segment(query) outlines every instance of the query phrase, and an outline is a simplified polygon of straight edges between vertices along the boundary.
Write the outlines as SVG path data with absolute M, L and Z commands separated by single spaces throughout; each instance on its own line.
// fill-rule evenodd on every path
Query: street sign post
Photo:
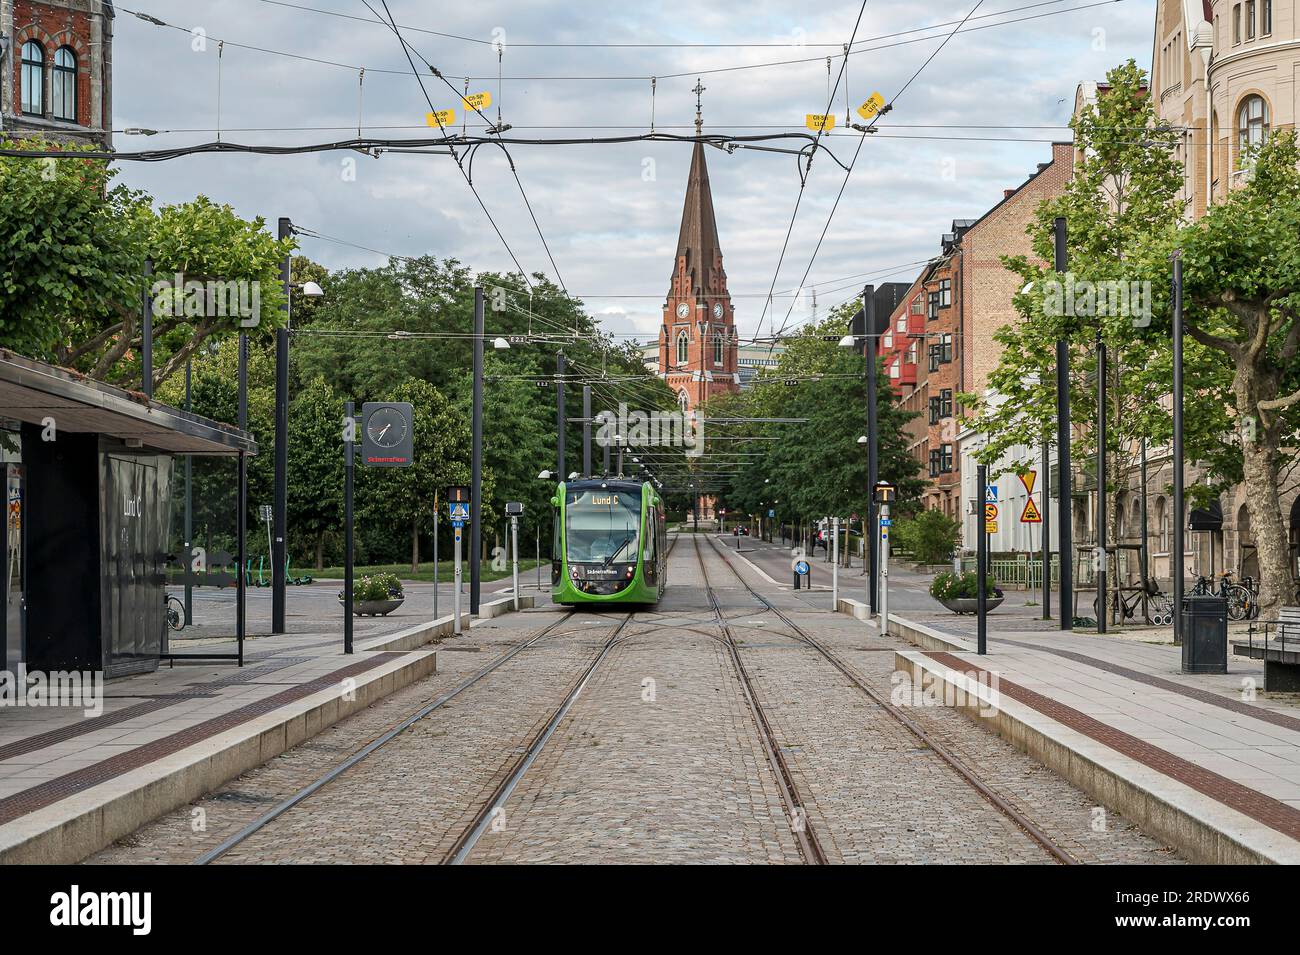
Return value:
M 463 528 L 470 515 L 470 488 L 463 486 L 455 486 L 448 489 L 447 493 L 449 513 L 454 530 L 454 557 L 453 632 L 457 635 L 462 634 L 461 609 L 462 561 L 462 536 Z
M 811 588 L 810 573 L 810 565 L 808 561 L 803 559 L 798 559 L 794 565 L 794 589 L 800 589 L 802 584 L 802 580 L 805 576 L 809 577 L 808 583 L 808 587 Z
M 880 615 L 879 632 L 882 637 L 888 635 L 888 573 L 890 549 L 890 529 L 892 522 L 890 515 L 890 506 L 895 497 L 896 489 L 886 482 L 880 481 L 874 487 L 874 499 L 880 509 L 880 530 L 879 539 L 880 557 L 879 561 L 880 583 Z
M 506 512 L 511 522 L 513 595 L 514 609 L 517 613 L 520 609 L 518 538 L 518 523 L 519 517 L 523 512 L 523 502 L 506 502 Z

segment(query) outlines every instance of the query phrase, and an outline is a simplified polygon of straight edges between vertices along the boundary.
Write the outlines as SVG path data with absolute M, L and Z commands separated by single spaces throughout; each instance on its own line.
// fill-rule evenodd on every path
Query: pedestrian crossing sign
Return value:
M 1040 511 L 1033 498 L 1027 498 L 1025 506 L 1020 517 L 1020 522 L 1025 523 L 1041 523 L 1042 519 Z

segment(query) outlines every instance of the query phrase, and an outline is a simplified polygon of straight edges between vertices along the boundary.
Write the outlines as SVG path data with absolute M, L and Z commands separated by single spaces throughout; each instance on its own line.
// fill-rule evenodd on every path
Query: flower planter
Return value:
M 385 616 L 399 608 L 404 603 L 404 597 L 381 600 L 353 600 L 353 611 L 355 616 Z M 342 604 L 342 596 L 339 600 Z
M 960 598 L 942 599 L 938 601 L 946 607 L 951 612 L 959 614 L 974 614 L 978 612 L 978 598 Z M 986 609 L 991 611 L 997 608 L 1005 598 L 1001 596 L 988 596 L 986 600 Z

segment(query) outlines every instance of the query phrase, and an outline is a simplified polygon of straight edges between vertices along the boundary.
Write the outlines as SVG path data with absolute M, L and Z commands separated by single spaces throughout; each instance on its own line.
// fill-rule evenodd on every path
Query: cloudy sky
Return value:
M 1076 85 L 1131 57 L 1149 68 L 1155 0 L 987 0 L 906 90 L 894 98 L 976 0 L 868 1 L 834 105 L 838 127 L 823 140 L 847 166 L 860 135 L 844 129 L 846 104 L 855 107 L 877 90 L 896 105 L 862 149 L 820 250 L 812 256 L 846 174 L 825 154 L 814 162 L 780 273 L 775 272 L 800 187 L 795 157 L 747 150 L 707 152 L 724 258 L 742 334 L 755 334 L 775 274 L 777 326 L 808 320 L 815 286 L 819 312 L 850 297 L 863 281 L 910 280 L 955 218 L 975 218 L 1050 157 L 1050 140 L 1065 138 Z M 532 138 L 631 135 L 648 131 L 653 107 L 656 130 L 691 133 L 697 77 L 702 78 L 705 131 L 743 134 L 802 130 L 807 113 L 821 113 L 840 67 L 861 2 L 675 2 L 640 4 L 546 0 L 444 4 L 387 0 L 409 43 L 462 90 L 490 92 L 513 136 Z M 425 98 L 396 37 L 357 0 L 132 0 L 125 5 L 185 29 L 158 28 L 119 9 L 116 28 L 114 125 L 166 131 L 151 137 L 117 135 L 120 150 L 192 144 L 213 139 L 262 144 L 306 144 L 366 135 L 427 137 Z M 325 153 L 305 156 L 201 156 L 154 164 L 124 164 L 123 181 L 169 203 L 204 194 L 273 223 L 282 214 L 314 231 L 389 254 L 453 256 L 476 270 L 509 270 L 510 257 L 450 157 Z M 690 153 L 689 144 L 633 142 L 625 144 L 511 147 L 516 167 L 564 282 L 616 334 L 656 336 L 671 268 Z M 523 268 L 555 275 L 502 152 L 480 149 L 472 170 L 474 185 Z M 384 256 L 332 242 L 303 237 L 302 251 L 331 268 L 380 264 Z M 425 87 L 437 108 L 459 108 L 459 96 L 425 71 Z M 500 85 L 495 40 L 504 40 Z M 804 296 L 795 294 L 812 262 Z

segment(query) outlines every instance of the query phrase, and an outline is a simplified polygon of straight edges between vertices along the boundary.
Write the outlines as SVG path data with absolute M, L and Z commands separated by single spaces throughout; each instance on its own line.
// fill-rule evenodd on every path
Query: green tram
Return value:
M 615 479 L 591 479 L 559 484 L 551 501 L 554 511 L 554 552 L 551 575 L 553 601 L 558 604 L 656 604 L 667 584 L 667 542 L 663 500 L 651 484 Z

